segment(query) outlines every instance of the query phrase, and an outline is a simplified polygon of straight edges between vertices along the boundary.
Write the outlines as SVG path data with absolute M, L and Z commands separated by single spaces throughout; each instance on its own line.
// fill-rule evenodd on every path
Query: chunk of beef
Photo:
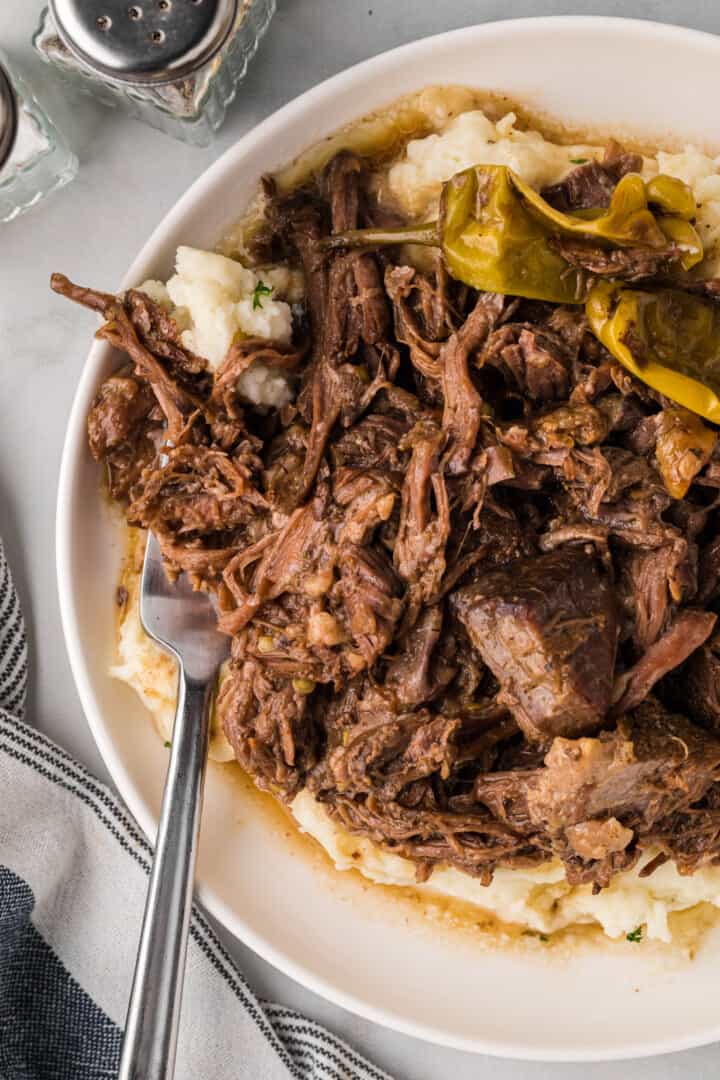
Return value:
M 541 464 L 547 464 L 556 469 L 566 490 L 576 504 L 583 504 L 590 515 L 600 515 L 601 506 L 612 484 L 612 468 L 606 456 L 598 446 L 591 450 L 583 449 L 573 449 L 565 451 L 555 462 L 552 457 L 552 450 L 547 456 L 536 455 L 535 460 Z
M 581 446 L 589 446 L 603 442 L 607 438 L 609 424 L 602 411 L 590 404 L 562 406 L 542 414 L 532 422 L 532 431 L 543 446 L 550 448 Z
M 96 461 L 106 463 L 109 494 L 116 499 L 124 499 L 155 455 L 156 442 L 160 437 L 160 424 L 151 418 L 156 399 L 146 384 L 128 374 L 117 374 L 107 379 L 100 388 L 88 416 L 88 439 L 91 452 Z
M 636 664 L 616 678 L 612 694 L 615 713 L 620 714 L 633 709 L 644 700 L 658 681 L 681 664 L 698 648 L 705 642 L 712 632 L 718 616 L 711 612 L 688 608 L 682 610 L 662 636 L 651 645 Z
M 628 173 L 642 171 L 642 155 L 624 151 L 621 145 L 613 140 L 606 147 L 605 155 L 601 161 L 593 160 L 580 164 L 560 183 L 544 188 L 541 194 L 554 208 L 564 212 L 574 212 L 579 210 L 602 209 L 609 207 L 612 195 L 620 179 Z
M 631 493 L 634 499 L 652 498 L 658 511 L 664 511 L 670 504 L 670 500 L 666 498 L 656 468 L 642 453 L 636 453 L 621 447 L 611 445 L 604 448 L 603 453 L 611 468 L 611 478 L 607 492 L 607 501 L 613 502 L 623 495 Z
M 564 515 L 568 515 L 569 505 L 573 505 L 576 515 L 591 524 L 605 527 L 610 535 L 615 537 L 625 545 L 644 548 L 656 548 L 674 542 L 681 537 L 679 530 L 664 520 L 663 515 L 671 502 L 655 471 L 646 461 L 612 445 L 587 451 L 571 450 L 561 462 L 568 504 L 560 506 Z M 551 464 L 547 456 L 535 455 L 535 459 Z
M 704 604 L 709 604 L 715 601 L 720 595 L 720 533 L 702 546 L 699 557 L 698 580 L 698 600 Z
M 66 275 L 59 273 L 53 273 L 50 280 L 51 288 L 57 293 L 72 301 L 104 315 L 119 301 L 114 294 L 109 294 L 73 283 Z
M 161 306 L 140 290 L 131 289 L 124 295 L 123 304 L 134 327 L 144 345 L 156 356 L 168 361 L 173 374 L 198 394 L 206 395 L 210 384 L 207 360 L 189 350 L 182 344 L 180 331 L 174 318 Z
M 348 337 L 344 319 L 339 327 L 334 323 L 334 316 L 351 310 L 353 297 L 349 276 L 337 258 L 331 269 L 328 290 L 328 306 L 326 327 L 321 351 L 315 354 L 309 386 L 310 408 L 310 426 L 306 457 L 303 469 L 302 492 L 303 498 L 310 492 L 322 460 L 330 433 L 338 421 L 347 427 L 359 416 L 384 381 L 382 374 L 379 381 L 367 385 L 367 371 L 348 360 L 356 353 L 357 341 Z
M 720 771 L 720 741 L 690 724 L 684 717 L 669 713 L 651 697 L 642 706 L 622 719 L 617 730 L 604 732 L 596 738 L 555 739 L 542 767 L 479 775 L 475 782 L 475 798 L 502 822 L 536 840 L 540 836 L 564 862 L 570 883 L 592 882 L 595 889 L 606 886 L 616 873 L 635 864 L 643 849 L 661 849 L 689 871 L 718 852 L 719 821 L 714 805 Z M 655 860 L 642 871 L 653 872 Z
M 574 522 L 565 524 L 552 524 L 551 528 L 540 537 L 540 547 L 542 551 L 549 552 L 567 543 L 587 545 L 595 545 L 599 553 L 604 555 L 607 551 L 608 537 L 608 530 L 602 526 L 585 524 L 580 522 Z
M 401 652 L 390 661 L 385 680 L 386 687 L 392 691 L 401 708 L 412 708 L 429 701 L 446 686 L 455 673 L 455 668 L 441 659 L 439 664 L 433 664 L 433 654 L 441 635 L 443 623 L 443 608 L 438 604 L 424 609 L 418 621 L 406 636 Z
M 432 274 L 420 275 L 417 280 L 417 308 L 421 313 L 426 332 L 433 341 L 443 341 L 456 330 L 466 307 L 469 294 L 467 287 L 451 278 L 447 270 L 442 254 L 438 251 L 435 256 L 434 265 Z
M 565 836 L 573 852 L 583 860 L 588 862 L 602 860 L 618 852 L 624 851 L 632 841 L 634 835 L 632 830 L 624 826 L 614 817 L 590 820 L 566 827 Z
M 96 335 L 129 356 L 134 365 L 136 375 L 148 383 L 166 420 L 168 440 L 176 445 L 183 441 L 187 426 L 192 422 L 192 414 L 197 411 L 198 403 L 172 378 L 154 355 L 141 342 L 125 310 L 119 305 L 109 313 L 108 320 Z
M 460 584 L 473 582 L 487 570 L 510 563 L 520 558 L 534 554 L 536 549 L 532 534 L 522 526 L 517 517 L 512 511 L 504 509 L 500 512 L 497 508 L 486 504 L 472 524 L 453 537 L 454 542 L 447 552 L 447 570 L 442 579 L 441 592 L 445 596 Z
M 673 706 L 684 709 L 693 721 L 715 732 L 720 734 L 720 638 L 716 635 L 698 648 L 683 666 L 675 671 L 663 686 L 663 699 L 670 701 Z
M 147 418 L 155 401 L 146 386 L 129 376 L 115 375 L 104 381 L 96 397 L 88 417 L 88 433 L 90 449 L 96 460 L 100 461 L 110 451 L 131 440 L 136 429 Z
M 511 385 L 534 401 L 547 402 L 566 398 L 569 390 L 569 371 L 572 359 L 572 348 L 562 336 L 549 327 L 538 327 L 531 324 L 506 323 L 490 334 L 486 348 L 479 354 L 479 364 L 486 364 L 498 369 Z
M 577 735 L 601 726 L 610 704 L 617 635 L 616 617 L 612 588 L 599 569 L 596 558 L 581 551 L 562 549 L 545 555 L 520 561 L 480 578 L 476 584 L 453 595 L 454 608 L 467 629 L 475 647 L 501 684 L 501 697 L 529 738 L 544 740 L 560 734 Z
M 265 440 L 265 468 L 263 472 L 263 490 L 271 505 L 288 515 L 296 505 L 300 494 L 300 484 L 303 464 L 306 455 L 308 432 L 302 423 L 296 422 L 290 424 L 271 440 Z
M 606 416 L 609 434 L 622 434 L 634 430 L 645 416 L 639 403 L 634 398 L 617 393 L 610 392 L 608 393 L 602 392 L 597 401 L 597 406 Z M 606 390 L 611 382 L 608 369 Z
M 720 741 L 697 728 L 681 716 L 668 713 L 656 700 L 650 700 L 622 720 L 616 731 L 578 740 L 556 739 L 546 757 L 544 769 L 539 770 L 528 789 L 527 801 L 530 820 L 555 833 L 581 822 L 613 816 L 641 835 L 670 813 L 698 802 L 720 775 Z
M 666 627 L 676 604 L 692 595 L 695 589 L 694 563 L 697 553 L 690 550 L 687 542 L 679 537 L 674 543 L 669 543 L 654 549 L 635 548 L 620 558 L 621 576 L 619 591 L 636 648 L 642 652 L 655 642 Z
M 207 394 L 210 382 L 207 361 L 189 350 L 182 344 L 180 331 L 173 316 L 141 290 L 131 289 L 124 294 L 115 296 L 77 285 L 61 274 L 52 274 L 51 285 L 55 291 L 111 320 L 117 307 L 121 306 L 128 318 L 142 346 L 167 363 L 168 373 L 179 381 L 188 390 L 202 396 Z

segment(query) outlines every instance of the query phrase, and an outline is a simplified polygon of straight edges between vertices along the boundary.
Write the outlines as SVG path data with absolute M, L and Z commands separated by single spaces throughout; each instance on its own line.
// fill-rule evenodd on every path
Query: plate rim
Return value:
M 268 140 L 309 107 L 353 83 L 359 73 L 380 75 L 409 55 L 474 34 L 511 33 L 529 28 L 602 28 L 630 31 L 676 42 L 682 39 L 698 47 L 709 48 L 720 55 L 720 37 L 708 32 L 651 20 L 594 15 L 559 15 L 493 20 L 419 38 L 353 64 L 291 99 L 238 139 L 192 182 L 147 238 L 122 279 L 120 290 L 135 285 L 144 266 L 162 246 L 201 191 L 224 174 L 231 173 L 234 165 L 256 142 Z M 715 1027 L 682 1038 L 677 1036 L 627 1044 L 617 1048 L 547 1049 L 484 1037 L 468 1038 L 408 1018 L 385 1007 L 376 1007 L 294 961 L 245 921 L 200 880 L 196 886 L 196 899 L 226 930 L 278 970 L 321 997 L 362 1018 L 420 1040 L 466 1052 L 525 1061 L 564 1062 L 600 1062 L 652 1057 L 704 1046 L 720 1039 L 720 1019 Z M 83 712 L 104 763 L 119 794 L 152 844 L 158 823 L 118 755 L 90 681 L 80 643 L 80 626 L 71 585 L 76 462 L 85 449 L 85 420 L 89 396 L 96 387 L 98 364 L 108 345 L 95 340 L 88 353 L 76 387 L 65 430 L 57 490 L 55 535 L 57 588 L 64 643 Z

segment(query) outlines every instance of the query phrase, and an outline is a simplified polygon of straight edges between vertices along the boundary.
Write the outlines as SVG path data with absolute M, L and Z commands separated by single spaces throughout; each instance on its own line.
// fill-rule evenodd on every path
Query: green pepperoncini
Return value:
M 571 267 L 553 247 L 551 238 L 559 236 L 589 240 L 610 247 L 638 247 L 659 250 L 676 244 L 682 250 L 680 265 L 687 271 L 703 258 L 702 244 L 688 217 L 694 213 L 693 195 L 683 182 L 663 175 L 646 184 L 638 174 L 628 174 L 618 182 L 607 210 L 571 214 L 556 210 L 509 168 L 502 166 L 478 166 L 457 174 L 443 188 L 439 223 L 445 259 L 453 276 L 477 288 L 559 303 L 581 303 L 586 299 L 592 283 L 585 271 Z
M 450 273 L 457 279 L 477 289 L 566 304 L 584 304 L 594 281 L 584 270 L 570 265 L 552 243 L 557 237 L 571 237 L 611 248 L 680 249 L 680 266 L 687 272 L 703 258 L 702 243 L 690 220 L 696 211 L 692 194 L 686 183 L 663 174 L 646 183 L 638 174 L 626 174 L 615 187 L 608 209 L 567 213 L 557 210 L 507 166 L 477 165 L 455 175 L 443 186 L 438 222 L 394 230 L 357 230 L 328 238 L 327 247 L 409 243 L 430 244 L 441 247 Z

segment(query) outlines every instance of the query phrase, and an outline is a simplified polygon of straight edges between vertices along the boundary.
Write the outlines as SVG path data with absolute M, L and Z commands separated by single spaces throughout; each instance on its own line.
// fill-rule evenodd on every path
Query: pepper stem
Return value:
M 376 247 L 410 243 L 429 246 L 440 246 L 438 221 L 391 229 L 373 228 L 349 230 L 325 237 L 320 245 L 326 250 L 333 250 L 341 248 Z

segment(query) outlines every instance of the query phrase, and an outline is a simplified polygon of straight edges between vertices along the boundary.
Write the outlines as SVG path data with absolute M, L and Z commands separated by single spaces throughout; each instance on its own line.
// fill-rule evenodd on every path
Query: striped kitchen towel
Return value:
M 122 1032 L 151 859 L 151 848 L 126 810 L 110 791 L 60 748 L 23 722 L 28 656 L 21 611 L 0 540 L 0 1080 L 108 1080 L 117 1076 Z M 198 909 L 192 918 L 176 1075 L 179 1080 L 289 1080 L 391 1080 L 317 1024 L 282 1006 L 258 1001 Z

